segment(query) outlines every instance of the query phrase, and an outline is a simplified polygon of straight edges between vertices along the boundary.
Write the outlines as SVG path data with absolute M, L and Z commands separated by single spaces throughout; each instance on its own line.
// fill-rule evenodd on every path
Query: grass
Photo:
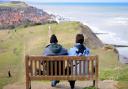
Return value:
M 118 59 L 118 55 L 116 53 L 115 54 L 113 50 L 104 51 L 104 49 L 93 49 L 92 52 L 92 54 L 97 54 L 99 57 L 99 65 L 100 63 L 99 67 L 100 69 L 99 73 L 100 71 L 99 76 L 100 80 L 113 80 L 118 81 L 118 83 L 116 87 L 118 88 L 116 89 L 128 89 L 128 84 L 127 86 L 128 82 L 128 65 L 126 64 L 121 64 Z
M 79 26 L 79 23 L 75 22 L 70 22 L 68 23 L 60 23 L 59 25 L 57 24 L 50 24 L 51 28 L 52 29 L 50 34 L 48 28 L 49 28 L 49 24 L 36 26 L 25 28 L 16 28 L 18 29 L 12 30 L 1 30 L 0 33 L 0 39 L 1 43 L 0 46 L 0 50 L 3 50 L 1 51 L 0 52 L 0 89 L 2 89 L 3 86 L 9 83 L 12 83 L 17 81 L 20 82 L 24 81 L 23 75 L 25 75 L 24 73 L 24 69 L 25 69 L 23 65 L 24 65 L 24 55 L 26 54 L 37 55 L 41 55 L 43 50 L 45 47 L 45 46 L 49 44 L 49 35 L 54 34 L 58 35 L 57 36 L 60 44 L 61 42 L 63 46 L 68 48 L 73 46 L 72 45 L 74 44 L 74 40 L 75 34 L 79 32 L 79 31 L 75 28 Z M 10 70 L 12 75 L 12 76 L 10 79 L 8 76 L 8 70 Z M 16 32 L 14 31 L 16 30 Z
M 22 45 L 20 41 L 12 34 L 15 32 L 11 31 L 12 32 L 8 34 L 8 31 L 0 31 L 0 33 L 2 36 L 1 38 L 0 36 L 0 40 L 2 40 L 0 47 L 0 49 L 1 47 L 4 51 L 0 53 L 0 72 L 1 70 L 0 75 L 0 89 L 2 89 L 3 86 L 8 83 L 17 81 L 19 77 L 19 74 L 22 72 L 18 69 L 22 69 L 20 68 L 21 66 L 22 61 L 21 63 L 22 53 L 22 48 L 21 44 Z M 10 70 L 12 75 L 12 78 L 8 78 L 8 70 Z
M 97 54 L 99 57 L 99 64 L 100 72 L 100 76 L 99 76 L 101 80 L 102 80 L 109 79 L 107 80 L 113 79 L 111 80 L 116 80 L 118 75 L 117 74 L 118 70 L 117 72 L 118 62 L 118 55 L 113 52 L 115 51 L 112 50 L 106 51 L 103 49 L 94 49 L 93 51 L 92 49 L 92 54 Z
M 119 81 L 117 88 L 118 86 L 118 89 L 128 89 L 128 81 Z
M 22 7 L 26 7 L 27 6 L 23 3 L 17 3 L 17 4 L 9 2 L 5 2 L 7 3 L 0 3 L 0 6 L 13 7 L 20 7 L 18 6 Z
M 26 28 L 17 28 L 13 30 L 0 30 L 0 73 L 0 89 L 2 89 L 3 86 L 9 83 L 17 82 L 21 82 L 24 81 L 24 57 L 26 54 L 35 55 L 41 55 L 45 46 L 49 44 L 49 38 L 51 34 L 56 34 L 58 38 L 59 43 L 60 43 L 65 47 L 69 49 L 71 47 L 72 47 L 75 42 L 75 35 L 81 31 L 78 30 L 80 24 L 77 22 L 64 22 L 66 23 L 54 24 L 50 24 L 34 26 Z M 118 63 L 117 56 L 118 58 L 117 54 L 115 54 L 113 50 L 106 51 L 103 49 L 91 49 L 91 54 L 96 54 L 99 56 L 99 60 L 100 76 L 99 74 L 100 80 L 110 79 L 119 81 L 118 86 L 121 89 L 126 89 L 122 87 L 128 87 L 126 82 L 124 81 L 128 81 L 128 65 L 125 65 Z M 9 79 L 7 73 L 10 68 L 12 75 L 11 79 L 10 77 Z M 92 87 L 87 87 L 89 88 L 84 88 L 87 89 L 96 89 Z M 49 26 L 51 27 L 51 30 L 48 30 Z M 16 29 L 16 33 L 15 31 Z
M 86 88 L 82 88 L 85 89 L 97 89 L 94 87 L 84 87 Z
M 123 65 L 121 64 L 119 69 L 119 73 L 120 73 L 118 77 L 118 81 L 119 81 L 117 86 L 118 88 L 119 89 L 128 89 L 128 65 L 126 64 L 127 65 Z

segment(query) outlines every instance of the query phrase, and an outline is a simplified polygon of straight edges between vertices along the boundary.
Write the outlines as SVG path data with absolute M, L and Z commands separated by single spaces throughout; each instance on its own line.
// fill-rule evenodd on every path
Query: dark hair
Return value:
M 58 43 L 58 42 L 57 38 L 55 34 L 53 34 L 52 36 L 51 34 L 50 43 Z
M 83 34 L 77 34 L 76 37 L 76 43 L 78 43 L 83 44 L 84 40 L 84 38 Z

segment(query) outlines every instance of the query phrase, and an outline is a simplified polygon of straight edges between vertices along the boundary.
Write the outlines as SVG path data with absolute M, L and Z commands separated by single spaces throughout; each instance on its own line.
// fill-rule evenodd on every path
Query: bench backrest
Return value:
M 98 57 L 96 56 L 87 56 L 89 57 L 81 56 L 29 56 L 27 55 L 25 59 L 26 73 L 26 77 L 31 80 L 76 80 L 97 79 L 98 77 Z

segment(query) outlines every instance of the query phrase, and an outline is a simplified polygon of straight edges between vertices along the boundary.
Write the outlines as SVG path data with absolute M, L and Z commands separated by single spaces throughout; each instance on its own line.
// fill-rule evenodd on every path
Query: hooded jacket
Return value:
M 86 47 L 82 44 L 78 43 L 77 43 L 73 46 L 75 47 L 70 48 L 69 52 L 68 50 L 68 55 L 71 56 L 89 56 L 90 54 L 90 49 Z M 84 73 L 84 69 L 86 74 L 87 72 L 88 74 L 88 61 L 85 62 L 85 66 L 86 67 L 82 67 L 81 72 L 83 75 Z M 81 73 L 80 72 L 79 67 L 80 67 L 79 63 L 80 64 L 79 62 L 75 63 L 77 62 L 73 61 L 73 65 L 77 66 L 78 70 L 77 69 L 77 74 Z M 76 74 L 76 70 L 74 66 L 73 70 L 73 74 Z M 84 62 L 81 62 L 81 66 L 83 66 L 84 64 Z M 86 69 L 85 70 L 85 68 L 86 68 Z
M 61 44 L 51 43 L 50 45 L 46 46 L 46 47 L 43 54 L 45 56 L 56 56 L 67 55 L 68 54 L 67 50 L 60 45 Z M 60 71 L 59 70 L 59 62 L 57 62 L 57 74 L 58 76 L 60 72 L 61 72 L 62 75 L 63 73 L 63 71 Z M 61 62 L 61 70 L 63 70 L 63 66 L 66 64 L 62 61 Z M 51 64 L 50 66 L 51 62 L 48 62 L 49 70 L 52 70 L 49 68 L 51 68 Z M 53 66 L 52 65 L 53 69 L 55 66 L 55 62 L 52 62 Z M 53 70 L 53 74 L 54 76 L 55 74 L 55 70 Z M 52 73 L 49 71 L 49 75 L 51 75 Z
M 47 46 L 46 47 L 44 51 L 43 55 L 48 56 L 54 56 L 63 55 L 67 55 L 68 54 L 67 50 L 60 45 L 61 44 L 52 43 Z
M 68 50 L 68 55 L 71 56 L 89 56 L 90 54 L 90 49 L 86 47 L 85 46 L 80 44 L 81 43 L 77 43 L 73 46 L 75 47 L 70 48 L 69 52 Z M 80 50 L 79 51 L 79 49 L 80 49 Z

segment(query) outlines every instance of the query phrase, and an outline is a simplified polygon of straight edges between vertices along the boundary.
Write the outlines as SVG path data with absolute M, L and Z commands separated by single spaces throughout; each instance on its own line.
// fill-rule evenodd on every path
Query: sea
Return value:
M 27 2 L 28 4 L 38 8 L 41 9 L 42 9 L 50 14 L 53 14 L 57 16 L 61 16 L 68 19 L 68 20 L 75 21 L 79 21 L 84 24 L 89 26 L 92 30 L 95 33 L 99 33 L 97 35 L 102 42 L 106 44 L 124 45 L 128 46 L 128 3 L 72 3 L 74 2 L 70 3 L 51 3 L 33 2 Z M 118 60 L 122 63 L 128 63 L 128 47 L 117 47 L 117 51 L 118 49 L 120 56 L 120 60 Z

